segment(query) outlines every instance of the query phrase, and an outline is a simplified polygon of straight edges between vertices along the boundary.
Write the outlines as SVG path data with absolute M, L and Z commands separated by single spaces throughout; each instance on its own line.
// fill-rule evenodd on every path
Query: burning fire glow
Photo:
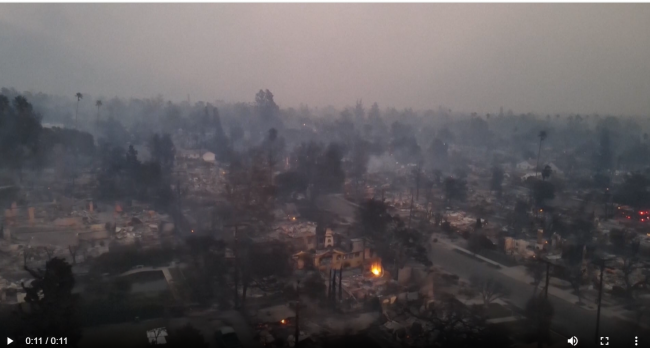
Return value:
M 281 324 L 285 324 L 286 322 L 285 318 L 284 320 L 283 318 L 281 321 Z
M 380 264 L 378 263 L 373 263 L 371 267 L 371 272 L 376 276 L 380 276 L 382 272 L 382 269 Z

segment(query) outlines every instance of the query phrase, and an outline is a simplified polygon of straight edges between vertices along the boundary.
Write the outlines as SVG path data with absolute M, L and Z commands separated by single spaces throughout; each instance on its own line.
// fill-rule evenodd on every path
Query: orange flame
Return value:
M 372 274 L 378 277 L 381 276 L 382 272 L 381 264 L 379 263 L 373 263 L 371 266 L 371 270 Z

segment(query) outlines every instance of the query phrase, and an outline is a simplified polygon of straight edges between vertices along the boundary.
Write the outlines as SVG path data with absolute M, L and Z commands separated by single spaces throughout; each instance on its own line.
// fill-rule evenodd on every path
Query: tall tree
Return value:
M 503 169 L 499 166 L 494 166 L 492 171 L 492 175 L 490 183 L 490 187 L 491 191 L 496 192 L 498 198 L 499 197 L 500 197 L 502 193 L 502 185 L 504 177 L 504 173 Z
M 552 168 L 548 165 L 546 165 L 542 170 L 542 177 L 543 181 L 544 181 L 550 177 L 552 173 Z
M 126 142 L 130 141 L 130 135 L 128 131 L 121 122 L 112 116 L 109 116 L 107 119 L 98 121 L 98 126 L 103 137 L 101 141 L 106 141 L 112 144 L 117 146 L 121 146 Z
M 354 111 L 355 122 L 360 123 L 361 123 L 365 121 L 365 110 L 363 106 L 362 100 L 358 100 L 356 103 Z
M 26 335 L 40 337 L 67 337 L 67 344 L 72 347 L 77 347 L 81 334 L 79 323 L 77 317 L 77 295 L 72 293 L 75 282 L 71 267 L 66 261 L 60 258 L 53 258 L 46 262 L 45 270 L 32 270 L 26 267 L 25 269 L 31 274 L 34 279 L 29 286 L 21 285 L 26 293 L 25 297 L 26 311 L 20 306 L 20 313 L 25 325 L 24 330 Z
M 101 100 L 97 100 L 95 104 L 96 104 L 97 110 L 97 120 L 101 119 L 100 118 L 100 109 L 102 105 L 103 105 Z
M 446 177 L 443 184 L 444 186 L 445 197 L 448 205 L 454 200 L 459 200 L 461 201 L 465 199 L 467 191 L 466 182 L 463 180 L 452 177 Z
M 621 266 L 621 277 L 625 286 L 626 295 L 629 299 L 633 299 L 633 291 L 636 286 L 643 284 L 643 280 L 636 284 L 633 280 L 632 274 L 642 266 L 641 259 L 639 256 L 640 241 L 636 238 L 626 244 L 623 253 L 623 263 Z
M 381 118 L 378 104 L 376 103 L 377 102 L 373 103 L 370 110 L 368 114 L 368 119 L 372 122 L 374 123 L 380 120 Z
M 486 308 L 493 302 L 496 300 L 505 298 L 505 297 L 509 296 L 510 292 L 508 288 L 498 281 L 493 278 L 488 278 L 474 275 L 470 279 L 470 283 L 477 291 L 481 297 Z
M 276 161 L 274 150 L 275 145 L 277 138 L 277 131 L 274 127 L 268 130 L 268 155 L 269 177 L 270 175 L 269 185 L 273 185 L 274 168 Z
M 576 264 L 568 270 L 569 276 L 569 281 L 573 289 L 574 293 L 578 299 L 578 305 L 582 304 L 583 293 L 582 291 L 584 280 L 584 271 L 581 264 Z
M 280 282 L 265 282 L 265 279 L 272 276 L 281 277 L 286 277 L 290 275 L 292 271 L 292 262 L 290 250 L 284 245 L 280 243 L 273 243 L 262 246 L 263 245 L 252 243 L 242 243 L 244 244 L 240 251 L 239 265 L 242 278 L 242 305 L 246 300 L 247 291 L 250 287 L 254 287 L 266 292 L 281 291 L 284 284 Z
M 136 186 L 138 183 L 139 177 L 141 173 L 141 164 L 137 157 L 138 153 L 133 146 L 134 145 L 130 145 L 126 153 L 124 166 L 130 181 L 132 185 L 131 189 L 135 192 L 137 188 Z
M 43 132 L 40 115 L 35 112 L 31 104 L 23 96 L 16 96 L 10 105 L 9 99 L 0 94 L 0 164 L 17 171 L 22 182 L 22 169 L 25 162 L 31 158 L 35 158 L 38 154 L 39 150 L 43 150 L 41 145 Z
M 340 192 L 345 180 L 345 174 L 342 167 L 342 151 L 341 146 L 335 143 L 330 143 L 324 152 L 317 161 L 314 186 L 318 193 L 331 193 Z
M 351 158 L 352 165 L 351 174 L 351 178 L 353 181 L 356 199 L 360 199 L 359 185 L 363 180 L 364 176 L 367 171 L 367 166 L 369 158 L 369 148 L 370 144 L 366 141 L 362 139 L 356 139 L 353 146 Z
M 536 296 L 533 296 L 526 304 L 524 311 L 527 321 L 530 327 L 535 329 L 541 342 L 549 342 L 551 334 L 551 325 L 554 314 L 554 308 L 550 301 L 544 297 L 543 293 Z
M 388 231 L 390 224 L 395 220 L 390 214 L 388 210 L 388 205 L 382 201 L 374 199 L 369 199 L 361 204 L 356 213 L 356 219 L 359 229 L 365 237 L 369 237 L 375 239 L 380 239 L 384 237 Z
M 543 205 L 545 201 L 555 199 L 555 189 L 554 185 L 550 182 L 537 180 L 533 180 L 530 184 L 532 188 L 533 197 L 538 207 Z
M 243 130 L 238 124 L 232 127 L 230 133 L 230 140 L 226 135 L 223 129 L 220 115 L 218 108 L 213 108 L 213 117 L 210 124 L 213 126 L 214 132 L 214 141 L 212 145 L 207 147 L 213 149 L 215 154 L 220 161 L 228 161 L 232 154 L 232 150 L 235 142 L 243 137 Z M 206 114 L 208 112 L 206 106 Z
M 77 99 L 76 107 L 75 112 L 75 126 L 79 127 L 78 126 L 78 109 L 79 103 L 80 101 L 83 97 L 82 93 L 78 92 L 75 95 Z
M 155 161 L 159 162 L 164 169 L 169 172 L 173 166 L 174 162 L 175 154 L 175 147 L 171 138 L 170 134 L 164 134 L 161 136 L 158 134 L 154 134 L 150 140 L 149 144 L 151 155 Z
M 261 90 L 256 94 L 255 99 L 256 108 L 258 112 L 260 119 L 261 124 L 259 125 L 264 129 L 268 129 L 272 127 L 276 127 L 280 126 L 280 121 L 278 117 L 279 110 L 279 106 L 275 103 L 274 99 L 274 95 L 267 89 L 265 90 Z
M 612 148 L 609 129 L 603 128 L 600 133 L 599 146 L 598 150 L 596 154 L 596 169 L 599 173 L 600 171 L 606 172 L 612 169 L 613 160 L 614 156 Z
M 539 146 L 538 151 L 535 177 L 537 178 L 537 174 L 539 170 L 539 162 L 541 151 L 542 142 L 547 138 L 547 133 L 545 130 L 541 130 L 538 134 L 539 142 Z
M 533 297 L 536 296 L 537 291 L 545 273 L 545 269 L 544 265 L 536 260 L 531 260 L 526 263 L 526 273 L 533 278 L 534 291 L 533 292 Z
M 434 138 L 430 147 L 429 151 L 431 155 L 430 159 L 431 163 L 431 167 L 438 170 L 445 170 L 448 166 L 448 144 L 439 138 Z

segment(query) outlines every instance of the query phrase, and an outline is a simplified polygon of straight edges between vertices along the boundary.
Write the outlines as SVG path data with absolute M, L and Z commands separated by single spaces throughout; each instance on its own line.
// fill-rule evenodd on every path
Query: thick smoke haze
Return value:
M 0 4 L 0 86 L 72 96 L 77 92 L 101 97 L 149 97 L 161 94 L 167 99 L 218 100 L 251 102 L 260 87 L 272 90 L 280 106 L 346 106 L 358 99 L 398 108 L 435 109 L 442 105 L 453 110 L 484 113 L 497 112 L 501 106 L 519 113 L 587 113 L 648 115 L 650 104 L 650 5 L 488 4 L 261 4 L 128 5 L 122 4 L 28 5 Z

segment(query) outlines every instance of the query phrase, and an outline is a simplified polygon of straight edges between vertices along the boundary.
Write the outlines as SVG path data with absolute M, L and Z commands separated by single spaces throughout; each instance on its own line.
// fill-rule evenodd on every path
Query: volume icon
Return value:
M 576 346 L 578 343 L 578 341 L 577 337 L 574 336 L 572 337 L 567 340 L 569 344 L 572 344 L 570 345 Z

